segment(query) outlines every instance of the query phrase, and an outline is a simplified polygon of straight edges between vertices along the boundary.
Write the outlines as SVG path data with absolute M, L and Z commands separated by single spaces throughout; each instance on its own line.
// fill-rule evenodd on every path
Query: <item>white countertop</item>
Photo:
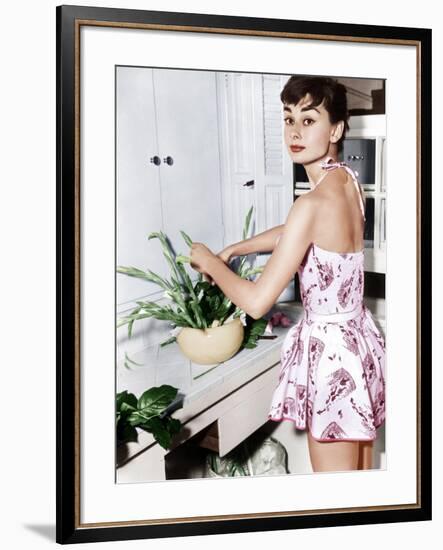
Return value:
M 233 378 L 238 378 L 239 385 L 254 377 L 266 368 L 262 360 L 267 358 L 266 365 L 269 366 L 279 361 L 279 357 L 281 345 L 288 328 L 278 326 L 273 328 L 273 333 L 278 337 L 274 339 L 258 339 L 256 347 L 251 349 L 243 348 L 230 359 L 222 363 L 215 363 L 211 365 L 199 365 L 184 356 L 176 341 L 163 347 L 158 344 L 143 349 L 137 353 L 131 355 L 129 359 L 141 365 L 137 366 L 127 362 L 129 368 L 125 367 L 123 359 L 117 366 L 117 392 L 127 391 L 134 394 L 138 398 L 143 392 L 152 387 L 167 384 L 177 388 L 183 397 L 183 406 L 198 398 L 203 394 Z M 290 318 L 296 321 L 303 312 L 294 310 Z

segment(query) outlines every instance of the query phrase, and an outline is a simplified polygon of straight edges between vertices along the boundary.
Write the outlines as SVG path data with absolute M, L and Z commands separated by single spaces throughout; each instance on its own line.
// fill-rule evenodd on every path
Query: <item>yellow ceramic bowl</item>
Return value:
M 177 336 L 177 342 L 183 354 L 197 364 L 211 364 L 225 361 L 232 357 L 240 348 L 244 337 L 244 329 L 240 318 L 235 318 L 220 326 L 204 329 L 197 329 L 185 326 Z

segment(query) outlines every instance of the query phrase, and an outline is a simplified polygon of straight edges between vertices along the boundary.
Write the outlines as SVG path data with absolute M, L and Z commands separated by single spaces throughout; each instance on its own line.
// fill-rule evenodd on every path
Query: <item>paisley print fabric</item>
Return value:
M 298 271 L 302 301 L 305 315 L 287 331 L 281 350 L 281 363 L 278 383 L 273 394 L 268 418 L 275 421 L 290 420 L 301 430 L 308 428 L 314 438 L 323 441 L 354 440 L 372 440 L 376 438 L 376 429 L 385 421 L 385 342 L 373 319 L 371 312 L 363 303 L 364 283 L 364 251 L 342 254 L 325 250 L 312 243 L 307 251 Z M 345 320 L 327 321 L 329 315 L 336 318 L 349 317 Z M 353 310 L 357 310 L 357 315 L 350 319 Z

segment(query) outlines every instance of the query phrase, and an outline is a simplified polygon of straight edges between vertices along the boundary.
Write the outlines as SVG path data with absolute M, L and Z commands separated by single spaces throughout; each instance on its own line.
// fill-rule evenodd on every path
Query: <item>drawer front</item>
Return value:
M 243 441 L 268 421 L 268 415 L 272 396 L 278 380 L 278 372 L 280 364 L 271 369 L 259 378 L 262 383 L 260 388 L 230 409 L 218 419 L 219 449 L 220 456 L 223 456 Z

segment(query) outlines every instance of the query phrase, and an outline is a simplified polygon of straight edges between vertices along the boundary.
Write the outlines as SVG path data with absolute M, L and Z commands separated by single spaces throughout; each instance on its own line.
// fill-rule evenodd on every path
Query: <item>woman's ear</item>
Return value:
M 332 132 L 331 135 L 331 142 L 336 143 L 338 142 L 342 135 L 344 130 L 344 121 L 339 121 L 334 127 Z

